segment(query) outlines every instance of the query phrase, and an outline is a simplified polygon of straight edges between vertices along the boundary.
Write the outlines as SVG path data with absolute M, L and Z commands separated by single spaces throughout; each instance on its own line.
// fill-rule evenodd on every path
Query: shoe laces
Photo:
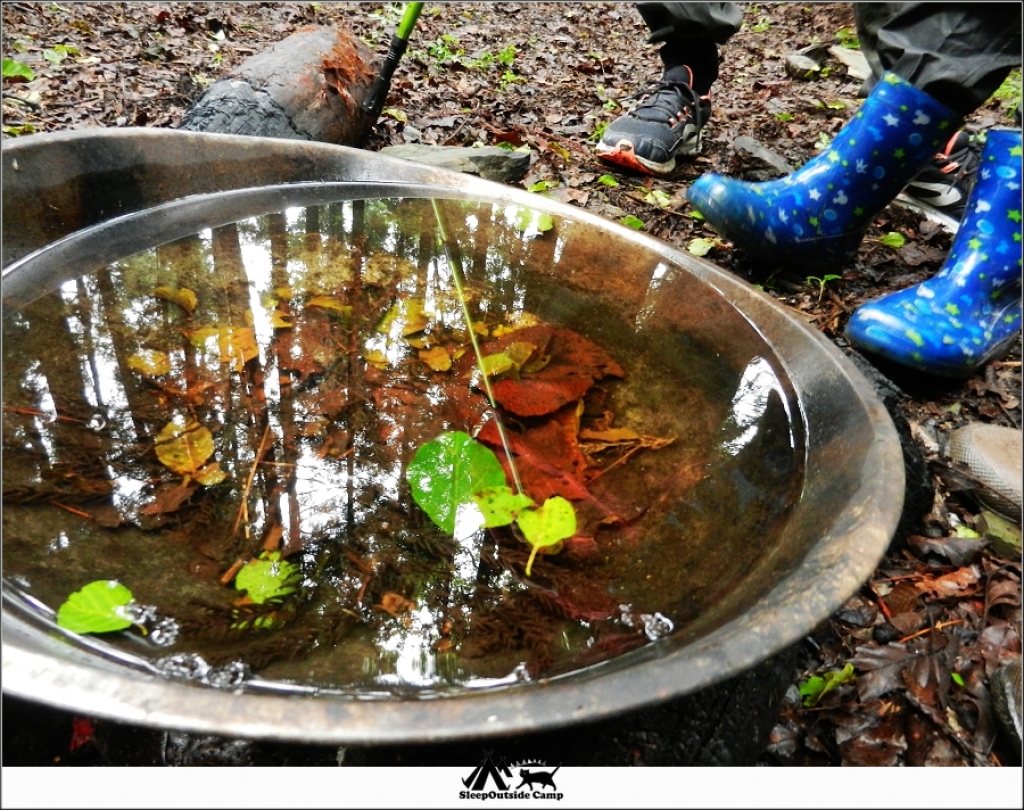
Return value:
M 644 88 L 629 98 L 641 99 L 641 103 L 629 114 L 636 118 L 667 123 L 673 127 L 685 121 L 688 113 L 699 129 L 703 125 L 702 102 L 709 103 L 710 99 L 702 99 L 690 84 L 692 75 L 688 67 L 680 66 L 667 71 L 661 79 L 649 82 Z
M 974 174 L 980 161 L 980 154 L 982 147 L 977 138 L 962 129 L 952 137 L 943 151 L 936 154 L 934 161 L 934 168 L 949 178 L 951 183 L 958 183 Z

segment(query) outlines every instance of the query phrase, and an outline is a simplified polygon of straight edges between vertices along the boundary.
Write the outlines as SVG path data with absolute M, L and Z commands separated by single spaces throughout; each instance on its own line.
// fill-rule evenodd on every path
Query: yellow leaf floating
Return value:
M 307 302 L 307 306 L 317 307 L 336 311 L 347 316 L 351 313 L 352 307 L 344 303 L 335 297 L 323 295 L 324 296 L 316 296 L 312 298 Z
M 443 372 L 448 371 L 452 365 L 452 360 L 450 355 L 444 347 L 440 346 L 422 349 L 418 353 L 419 358 L 430 367 L 433 371 Z
M 195 293 L 189 289 L 185 288 L 173 288 L 165 286 L 161 286 L 154 289 L 152 293 L 155 297 L 177 304 L 189 314 L 192 314 L 197 304 L 197 297 Z
M 166 353 L 154 350 L 144 350 L 129 357 L 127 361 L 129 368 L 147 377 L 161 376 L 170 372 L 171 366 L 170 356 Z
M 194 479 L 203 486 L 213 486 L 222 482 L 227 478 L 227 472 L 221 468 L 219 462 L 215 462 L 205 466 L 195 474 Z
M 183 424 L 176 421 L 169 422 L 158 434 L 155 447 L 156 454 L 161 463 L 173 471 L 180 474 L 195 477 L 203 467 L 215 450 L 212 434 L 194 418 L 188 417 Z
M 205 348 L 208 341 L 212 338 L 216 338 L 219 355 L 221 362 L 231 362 L 235 371 L 241 371 L 246 362 L 258 356 L 258 347 L 254 330 L 250 327 L 206 327 L 189 333 L 189 341 L 198 348 Z
M 390 334 L 393 326 L 397 326 L 397 332 L 400 337 L 407 337 L 423 331 L 430 325 L 430 319 L 424 311 L 424 301 L 420 299 L 407 298 L 398 300 L 388 311 L 377 326 L 377 331 L 383 334 Z
M 388 368 L 389 364 L 387 356 L 382 351 L 375 349 L 364 351 L 363 355 L 364 359 L 372 366 L 380 370 L 385 370 Z
M 291 316 L 283 312 L 279 309 L 275 309 L 271 315 L 271 324 L 274 329 L 281 329 L 292 328 L 293 324 L 291 320 Z

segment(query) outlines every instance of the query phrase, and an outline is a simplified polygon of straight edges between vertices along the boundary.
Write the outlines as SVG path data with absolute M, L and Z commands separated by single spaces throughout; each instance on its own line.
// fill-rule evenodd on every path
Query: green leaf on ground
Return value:
M 14 60 L 6 58 L 2 60 L 2 75 L 3 79 L 15 79 L 27 81 L 31 81 L 35 79 L 35 74 L 28 65 Z
M 701 257 L 705 256 L 718 245 L 718 241 L 714 239 L 702 238 L 696 238 L 687 243 L 687 251 L 696 256 Z
M 896 232 L 890 232 L 879 238 L 881 243 L 893 249 L 900 249 L 905 243 L 905 237 Z
M 123 608 L 134 600 L 131 590 L 113 580 L 99 580 L 90 583 L 70 595 L 57 611 L 57 622 L 59 626 L 76 633 L 98 633 L 122 630 L 130 626 L 134 623 L 125 617 Z
M 644 226 L 644 222 L 640 219 L 632 215 L 627 215 L 619 219 L 620 223 L 626 226 L 640 231 Z

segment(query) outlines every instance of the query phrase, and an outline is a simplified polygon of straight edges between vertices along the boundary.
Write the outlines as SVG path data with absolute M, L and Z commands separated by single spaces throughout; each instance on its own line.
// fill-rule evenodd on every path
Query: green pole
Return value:
M 406 3 L 403 15 L 396 32 L 391 41 L 388 53 L 362 107 L 363 112 L 375 121 L 379 118 L 388 94 L 392 78 L 398 63 L 406 50 L 409 38 L 421 13 L 424 2 Z

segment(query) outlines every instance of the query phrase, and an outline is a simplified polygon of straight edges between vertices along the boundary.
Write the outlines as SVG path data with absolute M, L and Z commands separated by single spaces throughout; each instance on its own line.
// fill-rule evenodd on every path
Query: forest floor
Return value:
M 854 263 L 846 267 L 823 267 L 818 277 L 788 278 L 754 265 L 692 215 L 686 200 L 687 185 L 708 170 L 740 175 L 748 168 L 733 146 L 739 136 L 751 136 L 795 166 L 801 166 L 837 133 L 857 107 L 860 82 L 830 55 L 818 77 L 804 82 L 786 76 L 785 56 L 810 45 L 854 47 L 855 23 L 850 4 L 744 3 L 745 26 L 721 51 L 721 69 L 703 153 L 663 179 L 632 175 L 600 164 L 592 151 L 597 135 L 661 69 L 657 54 L 632 3 L 452 3 L 426 6 L 368 148 L 407 143 L 446 145 L 527 145 L 534 157 L 522 185 L 615 221 L 632 215 L 646 232 L 681 249 L 711 240 L 707 258 L 764 290 L 848 352 L 841 333 L 851 313 L 863 302 L 928 278 L 940 268 L 952 236 L 917 213 L 892 205 L 877 217 Z M 962 381 L 923 379 L 887 366 L 891 406 L 905 421 L 933 492 L 895 542 L 868 583 L 810 637 L 762 763 L 768 765 L 1019 765 L 1020 751 L 997 734 L 988 686 L 995 669 L 1021 649 L 1020 539 L 989 541 L 992 530 L 970 487 L 952 468 L 944 450 L 951 431 L 974 422 L 1021 428 L 1021 349 L 1019 339 L 1009 355 Z M 2 54 L 32 69 L 31 81 L 3 81 L 3 137 L 90 127 L 174 127 L 207 86 L 252 56 L 306 25 L 347 26 L 383 57 L 400 12 L 399 3 L 110 3 L 4 2 Z M 1013 98 L 995 97 L 967 122 L 975 130 L 1009 123 Z M 834 685 L 816 701 L 799 693 L 816 676 Z M 893 231 L 903 237 L 902 247 L 889 247 L 882 238 Z

